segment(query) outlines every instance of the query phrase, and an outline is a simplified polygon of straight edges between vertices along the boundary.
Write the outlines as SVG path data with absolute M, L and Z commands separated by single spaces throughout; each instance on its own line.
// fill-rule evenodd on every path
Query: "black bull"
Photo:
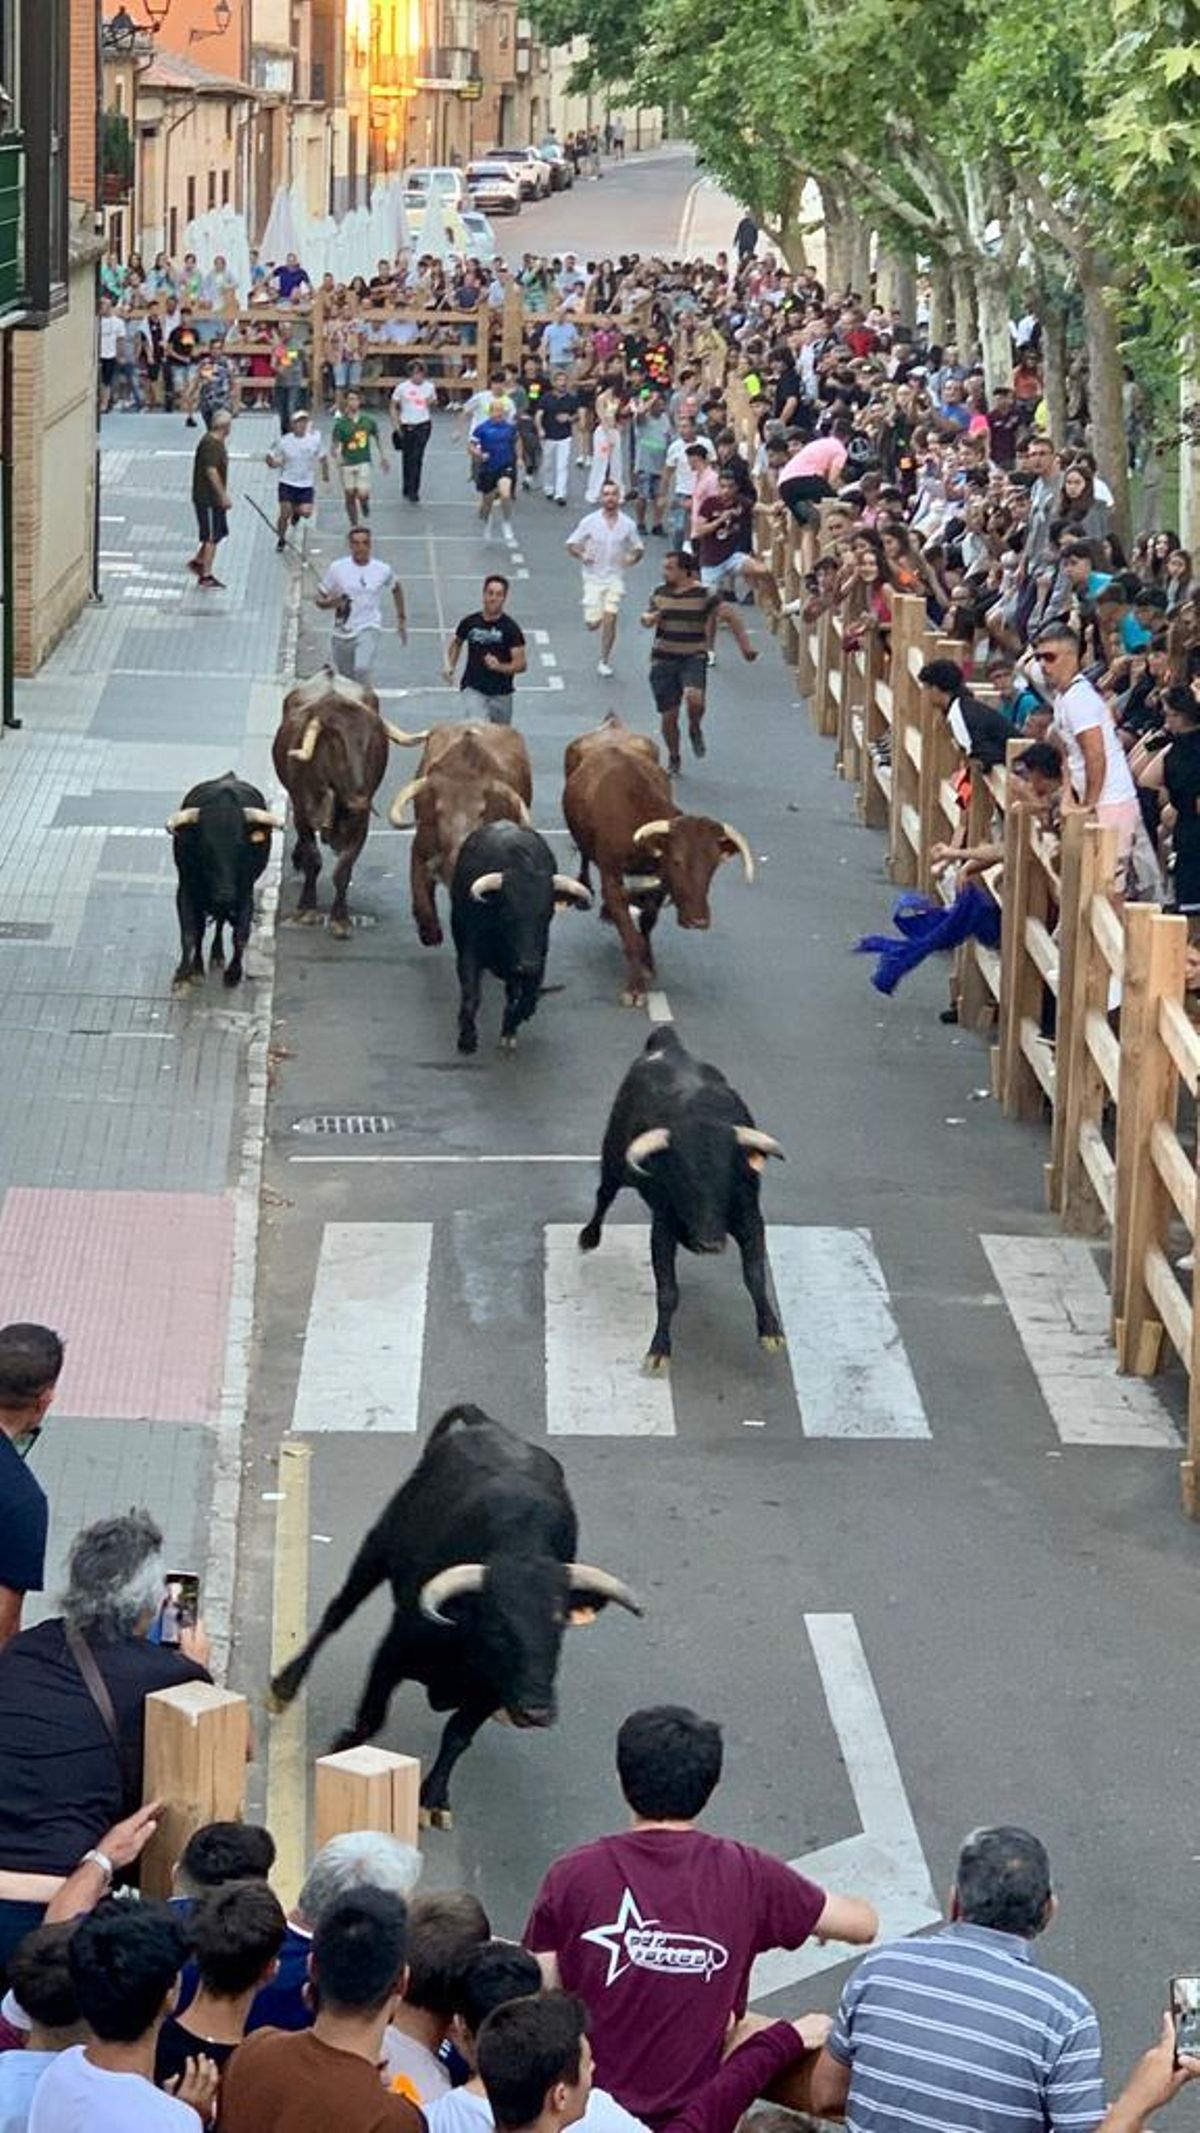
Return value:
M 477 1017 L 484 971 L 494 974 L 505 986 L 505 1003 L 500 1042 L 504 1048 L 513 1048 L 517 1029 L 534 1014 L 543 983 L 551 922 L 556 907 L 572 904 L 590 906 L 591 894 L 578 883 L 555 872 L 553 855 L 544 839 L 534 830 L 509 821 L 495 821 L 478 826 L 462 843 L 451 885 L 451 921 L 460 987 L 458 1051 L 472 1054 L 477 1048 Z
M 671 1350 L 671 1322 L 680 1297 L 675 1269 L 678 1245 L 696 1253 L 719 1252 L 731 1235 L 739 1246 L 745 1283 L 754 1305 L 759 1339 L 768 1350 L 783 1347 L 783 1330 L 766 1291 L 765 1237 L 759 1201 L 760 1175 L 766 1156 L 784 1156 L 778 1142 L 756 1128 L 748 1107 L 717 1068 L 692 1058 L 671 1028 L 656 1029 L 624 1078 L 613 1104 L 602 1147 L 600 1182 L 592 1218 L 579 1234 L 580 1249 L 590 1251 L 599 1246 L 604 1217 L 623 1184 L 633 1183 L 652 1213 L 651 1253 L 656 1285 L 657 1319 L 644 1367 L 650 1374 L 668 1369 Z
M 214 921 L 211 967 L 224 966 L 223 929 L 227 923 L 231 931 L 231 956 L 223 981 L 235 987 L 243 977 L 243 955 L 252 925 L 254 887 L 269 859 L 271 830 L 284 826 L 267 811 L 263 793 L 231 772 L 193 787 L 166 825 L 173 836 L 181 951 L 173 982 L 179 988 L 203 976 L 203 938 L 208 920 Z
M 365 1539 L 346 1579 L 308 1643 L 271 1683 L 277 1705 L 292 1701 L 318 1651 L 379 1585 L 390 1582 L 395 1609 L 391 1626 L 376 1651 L 353 1724 L 337 1738 L 335 1749 L 358 1745 L 381 1730 L 393 1690 L 406 1678 L 424 1684 L 432 1709 L 451 1713 L 421 1792 L 422 1818 L 449 1827 L 449 1780 L 455 1764 L 488 1716 L 503 1714 L 521 1727 L 546 1727 L 556 1720 L 555 1682 L 563 1631 L 612 1602 L 640 1615 L 640 1605 L 622 1581 L 574 1560 L 578 1521 L 557 1460 L 541 1447 L 528 1443 L 472 1405 L 450 1408 L 436 1424 L 417 1465 Z

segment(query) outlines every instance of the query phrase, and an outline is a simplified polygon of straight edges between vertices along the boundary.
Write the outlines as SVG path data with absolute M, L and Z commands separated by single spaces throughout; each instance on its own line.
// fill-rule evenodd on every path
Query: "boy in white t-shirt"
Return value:
M 323 481 L 329 482 L 328 459 L 320 432 L 313 428 L 308 410 L 298 409 L 292 416 L 290 426 L 266 457 L 267 464 L 279 470 L 277 533 L 277 553 L 285 549 L 289 527 L 312 517 L 315 503 L 316 472 L 319 465 Z

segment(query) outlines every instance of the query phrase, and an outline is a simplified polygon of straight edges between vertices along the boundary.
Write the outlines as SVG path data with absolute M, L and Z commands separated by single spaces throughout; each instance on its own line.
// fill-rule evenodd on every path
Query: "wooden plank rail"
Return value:
M 1184 968 L 1187 921 L 1146 905 L 1123 905 L 1115 893 L 1116 835 L 1073 808 L 1048 827 L 1011 772 L 1026 743 L 1010 741 L 1007 763 L 985 773 L 972 764 L 964 793 L 961 754 L 917 678 L 933 657 L 962 659 L 962 646 L 937 637 L 920 596 L 894 595 L 890 638 L 869 625 L 858 649 L 848 646 L 842 616 L 830 612 L 779 638 L 785 657 L 799 640 L 797 686 L 816 732 L 835 740 L 837 773 L 854 785 L 859 819 L 886 836 L 891 882 L 954 899 L 954 877 L 933 873 L 932 848 L 961 839 L 971 846 L 999 845 L 1003 857 L 977 877 L 1001 909 L 1000 949 L 971 944 L 957 952 L 956 980 L 960 1023 L 977 1028 L 995 1021 L 992 1087 L 1008 1117 L 1049 1123 L 1050 1155 L 1045 1171 L 1048 1204 L 1070 1231 L 1111 1237 L 1112 1332 L 1120 1371 L 1153 1375 L 1169 1346 L 1189 1375 L 1187 1438 L 1180 1489 L 1187 1515 L 1200 1519 L 1200 1317 L 1171 1261 L 1196 1248 L 1200 1194 L 1196 1154 L 1176 1131 L 1179 1091 L 1200 1095 L 1200 1036 L 1185 1007 Z M 756 545 L 786 599 L 801 597 L 794 539 L 779 540 L 777 521 L 756 513 Z

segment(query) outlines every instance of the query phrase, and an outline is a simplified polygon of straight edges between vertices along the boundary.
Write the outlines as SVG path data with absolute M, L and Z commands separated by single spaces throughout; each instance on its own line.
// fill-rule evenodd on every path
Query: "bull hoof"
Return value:
M 624 1007 L 638 1008 L 645 1005 L 645 991 L 629 987 L 622 992 L 621 1003 Z
M 320 924 L 321 913 L 314 907 L 299 907 L 295 914 L 295 924 L 310 926 Z
M 211 971 L 224 970 L 226 958 L 223 951 L 214 948 L 211 953 L 209 967 Z
M 516 1047 L 516 1038 L 515 1034 L 506 1035 L 502 1034 L 498 1042 L 498 1050 L 505 1055 L 515 1053 Z
M 177 996 L 183 996 L 189 993 L 198 980 L 191 972 L 183 975 L 176 974 L 172 981 L 172 995 Z
M 443 944 L 444 936 L 441 927 L 427 928 L 418 927 L 418 934 L 422 945 L 428 947 L 436 947 Z
M 478 1038 L 474 1030 L 467 1032 L 460 1032 L 457 1042 L 457 1049 L 460 1054 L 471 1055 L 477 1051 L 478 1045 Z
M 280 1696 L 274 1688 L 270 1686 L 265 1697 L 265 1707 L 270 1716 L 280 1716 L 289 1706 L 291 1699 Z
M 665 1376 L 669 1374 L 670 1366 L 670 1357 L 650 1351 L 644 1358 L 642 1366 L 642 1375 L 649 1377 Z
M 595 1250 L 599 1245 L 601 1238 L 601 1225 L 591 1221 L 579 1232 L 578 1241 L 578 1246 L 581 1251 L 588 1252 Z
M 344 940 L 351 938 L 353 929 L 350 921 L 346 918 L 331 919 L 328 924 L 328 931 L 333 938 Z
M 243 967 L 235 964 L 224 972 L 223 981 L 225 988 L 229 989 L 237 987 L 242 981 L 243 975 Z
M 769 1353 L 780 1353 L 786 1351 L 786 1338 L 783 1332 L 777 1333 L 767 1333 L 759 1335 L 759 1342 L 762 1349 Z

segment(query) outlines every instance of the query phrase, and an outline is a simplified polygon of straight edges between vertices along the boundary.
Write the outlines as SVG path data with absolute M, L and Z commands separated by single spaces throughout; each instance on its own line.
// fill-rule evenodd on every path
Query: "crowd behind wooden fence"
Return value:
M 1188 1016 L 1185 989 L 1187 920 L 1145 904 L 1122 904 L 1113 891 L 1115 836 L 1076 811 L 1065 814 L 1060 836 L 1042 827 L 1034 804 L 1015 795 L 1006 767 L 987 774 L 971 765 L 966 843 L 1001 845 L 1003 857 L 983 878 L 1002 915 L 999 950 L 971 941 L 957 951 L 960 1022 L 991 1035 L 992 1089 L 1007 1116 L 1049 1124 L 1046 1201 L 1066 1229 L 1110 1241 L 1111 1335 L 1120 1371 L 1151 1377 L 1173 1348 L 1190 1380 L 1181 1495 L 1188 1515 L 1200 1518 L 1200 1327 L 1184 1267 L 1196 1244 L 1198 1182 L 1195 1101 L 1200 1084 L 1200 1036 Z M 847 641 L 838 615 L 826 612 L 815 626 L 784 616 L 774 625 L 816 730 L 833 741 L 835 771 L 854 786 L 860 819 L 887 839 L 887 868 L 894 885 L 947 896 L 932 857 L 960 822 L 961 751 L 917 676 L 931 658 L 962 658 L 962 648 L 933 631 L 921 596 L 894 596 L 890 645 L 873 623 Z M 781 603 L 804 597 L 795 535 L 762 507 L 756 515 L 756 552 L 771 565 Z M 1026 743 L 1009 742 L 1009 764 Z

